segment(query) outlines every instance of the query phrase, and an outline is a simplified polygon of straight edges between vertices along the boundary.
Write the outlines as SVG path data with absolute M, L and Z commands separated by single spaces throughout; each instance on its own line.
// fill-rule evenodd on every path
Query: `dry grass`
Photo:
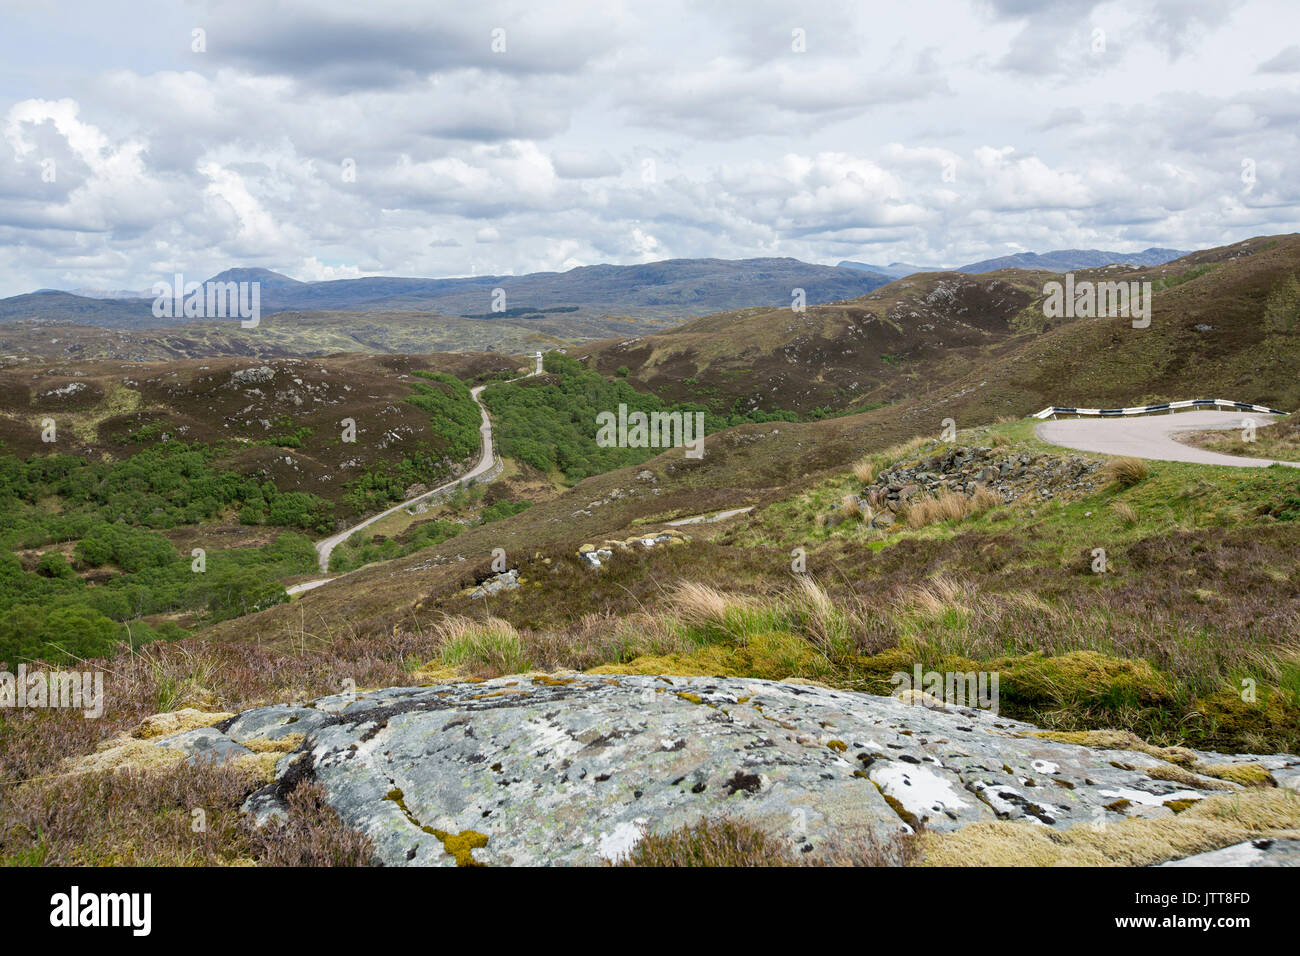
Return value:
M 690 627 L 728 631 L 735 630 L 736 619 L 758 607 L 759 602 L 748 596 L 722 592 L 711 586 L 694 581 L 680 581 L 669 590 L 669 603 L 672 614 L 682 623 Z
M 928 616 L 937 617 L 956 611 L 964 614 L 970 612 L 976 600 L 971 584 L 939 575 L 930 581 L 913 589 L 905 597 L 906 604 Z
M 1134 508 L 1126 502 L 1118 501 L 1114 501 L 1111 506 L 1113 511 L 1126 527 L 1131 527 L 1137 524 L 1138 516 Z
M 937 497 L 914 499 L 908 502 L 904 512 L 907 525 L 915 530 L 940 522 L 955 522 L 984 513 L 1002 504 L 1000 495 L 980 485 L 972 495 L 968 496 L 945 489 Z
M 1264 835 L 1295 836 L 1300 828 L 1300 795 L 1282 790 L 1254 791 L 1210 797 L 1170 818 L 1130 818 L 1103 826 L 1080 824 L 1063 831 L 1017 822 L 976 823 L 947 834 L 927 833 L 922 837 L 925 865 L 990 866 L 1147 866 L 1221 848 Z
M 901 835 L 886 839 L 876 836 L 873 831 L 809 852 L 795 846 L 788 838 L 774 834 L 753 823 L 729 816 L 704 820 L 663 834 L 646 833 L 629 854 L 615 865 L 627 867 L 759 867 L 825 866 L 882 867 L 912 865 L 919 859 L 919 840 Z
M 1150 467 L 1146 462 L 1140 459 L 1131 457 L 1122 457 L 1109 460 L 1103 470 L 1103 474 L 1110 483 L 1122 488 L 1132 487 L 1148 477 L 1150 473 Z
M 853 465 L 852 472 L 855 478 L 864 485 L 870 484 L 875 478 L 876 470 L 874 462 L 868 458 L 864 458 Z
M 847 494 L 842 498 L 841 505 L 841 512 L 845 520 L 861 520 L 864 516 L 859 498 L 853 494 Z

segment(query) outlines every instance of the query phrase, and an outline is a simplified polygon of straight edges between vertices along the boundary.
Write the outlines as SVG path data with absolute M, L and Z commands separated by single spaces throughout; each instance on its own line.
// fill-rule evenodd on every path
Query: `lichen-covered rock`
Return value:
M 481 599 L 508 590 L 515 590 L 520 586 L 521 580 L 517 569 L 510 569 L 490 577 L 481 584 L 475 587 L 469 588 L 464 591 L 471 599 Z
M 1300 839 L 1279 839 L 1265 838 L 1245 842 L 1221 849 L 1195 855 L 1179 860 L 1166 863 L 1161 866 L 1230 867 L 1267 867 L 1300 866 Z
M 282 810 L 284 793 L 303 779 L 316 779 L 343 821 L 368 835 L 385 864 L 593 864 L 625 854 L 648 831 L 665 832 L 723 812 L 745 818 L 806 849 L 872 834 L 878 838 L 922 826 L 935 833 L 997 819 L 1056 829 L 1179 812 L 1196 801 L 1242 787 L 1233 782 L 1190 774 L 1162 780 L 1158 771 L 1171 765 L 1147 752 L 1090 747 L 1034 736 L 1036 728 L 983 711 L 928 708 L 893 699 L 799 684 L 758 680 L 610 675 L 530 676 L 322 697 L 290 726 L 307 735 L 300 751 L 280 759 L 277 782 L 251 798 L 245 808 L 263 821 Z M 1300 757 L 1184 753 L 1206 765 L 1258 764 L 1284 784 L 1300 774 Z M 283 726 L 291 707 L 246 711 L 226 730 Z

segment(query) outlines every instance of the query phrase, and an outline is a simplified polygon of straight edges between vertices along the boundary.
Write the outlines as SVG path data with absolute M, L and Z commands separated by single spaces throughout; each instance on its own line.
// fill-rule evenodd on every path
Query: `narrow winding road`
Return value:
M 1036 426 L 1035 433 L 1042 441 L 1071 449 L 1147 459 L 1236 467 L 1267 467 L 1276 463 L 1300 468 L 1299 463 L 1221 454 L 1177 441 L 1174 436 L 1179 432 L 1240 429 L 1244 419 L 1252 419 L 1258 427 L 1271 423 L 1276 418 L 1268 414 L 1213 411 L 1195 411 L 1175 414 L 1159 414 L 1129 418 L 1087 418 L 1047 421 Z
M 331 554 L 334 549 L 353 534 L 391 515 L 456 486 L 468 486 L 478 477 L 492 469 L 496 460 L 490 415 L 480 399 L 480 394 L 488 386 L 482 385 L 471 389 L 471 396 L 481 411 L 481 423 L 480 428 L 482 452 L 478 463 L 466 474 L 450 482 L 416 496 L 368 518 L 353 526 L 324 539 L 316 545 L 320 570 L 328 573 Z M 337 578 L 322 578 L 296 584 L 286 589 L 290 595 L 315 589 Z M 536 356 L 536 367 L 531 373 L 509 381 L 517 381 L 540 374 L 542 370 L 542 357 L 540 351 Z

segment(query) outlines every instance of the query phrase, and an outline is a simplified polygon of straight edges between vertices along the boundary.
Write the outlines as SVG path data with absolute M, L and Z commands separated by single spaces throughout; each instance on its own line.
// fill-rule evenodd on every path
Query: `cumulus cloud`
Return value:
M 210 274 L 233 265 L 265 265 L 307 280 L 369 274 L 439 275 L 492 274 L 677 257 L 787 255 L 820 262 L 851 258 L 953 265 L 1014 249 L 1196 247 L 1300 228 L 1298 46 L 1259 47 L 1259 24 L 1282 38 L 1300 24 L 1300 11 L 1279 1 L 957 0 L 879 7 L 838 0 L 800 7 L 776 0 L 736 4 L 619 5 L 587 0 L 547 5 L 488 0 L 463 9 L 433 4 L 287 0 L 273 4 L 200 2 L 181 13 L 159 0 L 96 19 L 95 59 L 57 43 L 13 52 L 42 65 L 20 89 L 0 77 L 0 295 L 43 287 L 145 288 L 169 271 Z M 60 36 L 59 13 L 25 7 L 23 37 Z M 205 30 L 204 52 L 191 51 L 192 28 Z

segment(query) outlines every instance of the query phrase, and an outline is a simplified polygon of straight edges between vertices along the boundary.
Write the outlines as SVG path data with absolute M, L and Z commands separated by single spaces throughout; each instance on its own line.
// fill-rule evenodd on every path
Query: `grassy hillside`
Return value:
M 861 298 L 792 312 L 788 305 L 706 316 L 659 335 L 590 344 L 573 352 L 604 374 L 613 375 L 619 367 L 629 368 L 629 380 L 671 401 L 700 401 L 719 411 L 760 409 L 808 412 L 821 407 L 833 409 L 860 408 L 897 401 L 955 379 L 984 361 L 995 347 L 1013 337 L 1012 320 L 1032 302 L 1050 274 L 1010 272 L 985 276 L 940 273 L 906 277 Z
M 725 675 L 798 680 L 889 694 L 896 671 L 998 672 L 1001 711 L 1099 746 L 1187 745 L 1234 752 L 1300 751 L 1300 472 L 1152 462 L 1144 466 L 1042 445 L 1024 415 L 1048 404 L 1117 404 L 1205 395 L 1296 407 L 1297 318 L 1288 289 L 1300 263 L 1296 236 L 1210 251 L 1142 274 L 1161 285 L 1149 330 L 1118 320 L 1041 321 L 1039 276 L 921 277 L 860 303 L 810 310 L 806 327 L 774 312 L 712 316 L 677 335 L 590 350 L 589 367 L 553 355 L 545 376 L 490 388 L 504 445 L 540 432 L 581 466 L 592 410 L 619 398 L 649 403 L 699 400 L 727 414 L 753 406 L 755 367 L 765 367 L 779 400 L 811 420 L 748 422 L 711 433 L 700 461 L 674 451 L 629 461 L 584 459 L 594 473 L 565 490 L 560 475 L 510 461 L 503 479 L 417 516 L 398 514 L 336 551 L 338 579 L 287 602 L 280 582 L 305 572 L 312 555 L 300 530 L 186 514 L 174 467 L 219 508 L 246 507 L 246 471 L 227 476 L 150 428 L 142 413 L 163 406 L 182 416 L 164 427 L 244 436 L 239 454 L 306 455 L 305 488 L 338 462 L 314 442 L 346 403 L 417 426 L 429 413 L 407 400 L 420 393 L 459 408 L 463 386 L 415 374 L 451 370 L 414 357 L 272 362 L 274 376 L 231 399 L 230 374 L 259 363 L 204 359 L 170 371 L 31 364 L 0 379 L 11 433 L 30 442 L 37 415 L 63 416 L 78 445 L 58 460 L 31 449 L 3 467 L 12 562 L 0 567 L 7 654 L 62 661 L 74 636 L 85 654 L 175 634 L 166 621 L 196 629 L 192 637 L 154 643 L 111 664 L 126 693 L 104 722 L 45 715 L 0 727 L 0 768 L 6 781 L 41 776 L 155 712 L 194 707 L 216 714 L 360 687 L 427 684 L 524 671 Z M 262 779 L 231 768 L 186 772 L 106 794 L 89 774 L 73 783 L 79 813 L 56 814 L 67 793 L 33 787 L 6 787 L 8 828 L 0 854 L 17 861 L 96 860 L 115 852 L 122 827 L 188 827 L 168 807 L 212 805 L 230 850 L 213 856 L 276 860 L 275 850 L 236 835 L 238 807 Z M 359 851 L 303 789 L 292 846 L 313 861 L 352 862 Z M 520 587 L 473 598 L 502 551 Z M 456 374 L 479 382 L 506 373 L 512 362 L 485 357 Z M 173 835 L 129 858 L 173 862 L 187 838 Z M 1294 447 L 1294 427 L 1260 428 L 1259 447 Z M 409 446 L 375 447 L 370 466 L 395 467 Z M 209 572 L 195 576 L 185 557 L 194 546 L 211 548 Z M 726 520 L 674 525 L 680 518 L 749 507 Z M 301 485 L 261 488 L 266 518 L 278 493 Z M 1257 767 L 1240 782 L 1267 788 L 1273 781 Z M 282 423 L 266 413 L 287 401 L 294 409 Z M 951 443 L 939 437 L 945 418 L 960 426 Z M 600 547 L 609 552 L 596 569 L 582 555 Z M 1176 758 L 1160 779 L 1179 780 Z
M 1109 267 L 1075 273 L 1081 281 L 1151 281 L 1156 294 L 1150 329 L 1134 329 L 1126 318 L 1047 320 L 1043 314 L 1043 284 L 1060 276 L 1009 270 L 974 276 L 945 273 L 912 275 L 855 300 L 793 313 L 788 309 L 752 310 L 703 317 L 664 334 L 589 344 L 574 352 L 607 376 L 627 366 L 630 381 L 671 401 L 694 400 L 719 408 L 789 409 L 803 413 L 819 407 L 848 411 L 910 400 L 938 405 L 961 384 L 963 422 L 994 414 L 1021 414 L 1052 404 L 1090 406 L 1197 397 L 1221 397 L 1291 408 L 1300 405 L 1300 386 L 1292 372 L 1300 328 L 1299 305 L 1288 306 L 1286 291 L 1300 272 L 1300 237 L 1292 235 L 1250 240 L 1148 268 Z

